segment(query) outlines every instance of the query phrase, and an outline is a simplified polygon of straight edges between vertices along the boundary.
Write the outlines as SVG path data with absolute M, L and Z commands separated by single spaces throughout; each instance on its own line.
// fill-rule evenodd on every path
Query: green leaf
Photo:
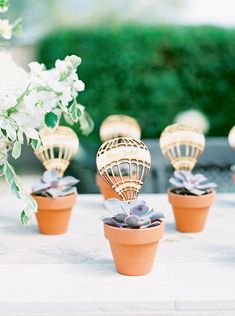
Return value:
M 20 156 L 21 152 L 21 143 L 19 141 L 15 141 L 13 146 L 12 153 L 12 157 L 16 159 Z
M 31 139 L 29 143 L 33 149 L 34 151 L 38 149 L 39 149 L 39 148 L 41 145 L 41 140 L 39 139 L 40 140 L 32 139 Z
M 21 212 L 21 218 L 20 216 L 21 222 L 23 225 L 28 225 L 30 222 L 31 217 L 28 216 L 24 210 Z
M 5 172 L 5 165 L 3 164 L 1 165 L 0 166 L 0 176 L 3 176 Z
M 21 199 L 20 189 L 16 181 L 14 180 L 13 179 L 11 186 L 11 192 L 19 199 Z
M 51 128 L 55 128 L 58 125 L 59 121 L 58 117 L 54 112 L 50 112 L 46 114 L 44 120 L 45 123 L 47 127 Z
M 4 118 L 0 118 L 0 128 L 1 128 L 6 131 L 6 135 L 10 140 L 15 141 L 16 137 L 16 133 L 15 129 L 9 121 L 8 119 Z

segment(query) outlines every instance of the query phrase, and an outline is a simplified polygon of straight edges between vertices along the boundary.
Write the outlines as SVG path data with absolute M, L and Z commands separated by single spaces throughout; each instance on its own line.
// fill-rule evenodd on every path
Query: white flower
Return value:
M 70 55 L 72 56 L 66 56 L 65 61 L 65 62 L 70 63 L 72 63 L 75 69 L 76 68 L 81 64 L 81 58 L 75 55 Z
M 0 34 L 3 38 L 8 40 L 11 39 L 12 35 L 12 27 L 10 23 L 9 24 L 9 20 L 5 19 L 0 19 Z
M 63 61 L 59 59 L 57 59 L 55 64 L 55 68 L 58 70 L 60 74 L 63 73 L 65 73 L 67 70 L 67 65 L 65 61 L 63 59 Z
M 32 74 L 36 75 L 40 75 L 45 68 L 44 64 L 41 64 L 37 62 L 32 62 L 27 66 L 29 66 L 31 73 Z
M 204 114 L 198 110 L 194 109 L 191 109 L 186 111 L 178 113 L 175 118 L 174 121 L 176 123 L 184 124 L 192 126 L 199 129 L 204 133 L 206 133 L 209 129 L 209 122 Z
M 35 106 L 41 114 L 45 113 L 57 107 L 63 107 L 63 111 L 67 111 L 65 109 L 73 99 L 77 97 L 79 91 L 83 91 L 85 87 L 84 83 L 80 80 L 79 80 L 76 72 L 77 66 L 81 63 L 81 59 L 79 57 L 72 55 L 74 56 L 68 56 L 63 60 L 58 59 L 55 64 L 55 68 L 47 71 L 43 65 L 36 62 L 29 64 L 30 72 L 30 90 L 29 94 L 25 96 L 24 101 L 28 109 L 32 106 Z
M 13 107 L 16 105 L 16 102 L 20 95 L 24 92 L 27 87 L 29 83 L 29 78 L 26 72 L 21 68 L 16 65 L 13 61 L 11 55 L 5 52 L 0 52 L 0 113 Z

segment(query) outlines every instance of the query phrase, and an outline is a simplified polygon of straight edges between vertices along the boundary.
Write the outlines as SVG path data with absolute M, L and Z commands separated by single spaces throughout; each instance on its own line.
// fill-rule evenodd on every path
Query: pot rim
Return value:
M 33 197 L 36 197 L 36 199 L 47 200 L 55 201 L 57 200 L 61 200 L 66 198 L 70 198 L 77 195 L 77 192 L 74 192 L 70 194 L 65 196 L 55 197 L 56 198 L 52 197 L 46 197 L 38 195 L 37 195 L 32 192 L 32 193 L 29 194 Z
M 155 228 L 159 228 L 163 226 L 164 226 L 164 222 L 162 220 L 158 220 L 162 223 L 161 224 L 153 227 L 141 229 L 139 228 L 121 228 L 106 224 L 105 222 L 104 225 L 105 226 L 107 226 L 116 231 L 125 231 L 129 232 L 142 231 L 147 231 L 145 230 L 150 231 L 157 229 Z
M 157 242 L 163 237 L 164 233 L 164 223 L 165 222 L 161 221 L 161 224 L 157 226 L 149 228 L 141 229 L 120 228 L 114 227 L 110 225 L 104 223 L 104 233 L 105 237 L 110 243 L 114 243 L 131 246 L 132 245 L 141 245 L 155 243 Z
M 173 188 L 167 190 L 168 195 L 179 196 L 185 198 L 200 198 L 204 197 L 203 198 L 213 195 L 217 194 L 216 193 L 215 189 L 211 189 L 211 192 L 207 193 L 208 194 L 198 195 L 188 195 L 178 194 L 171 191 L 175 189 Z

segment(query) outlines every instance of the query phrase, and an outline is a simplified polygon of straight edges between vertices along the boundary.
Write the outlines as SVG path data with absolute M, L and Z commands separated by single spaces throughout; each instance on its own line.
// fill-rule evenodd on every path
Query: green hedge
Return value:
M 235 107 L 235 34 L 234 30 L 211 27 L 154 26 L 143 26 L 134 26 L 112 27 L 101 27 L 90 29 L 67 29 L 59 30 L 49 35 L 40 42 L 38 49 L 38 59 L 48 66 L 52 66 L 56 58 L 62 58 L 69 54 L 76 54 L 82 57 L 83 62 L 79 68 L 79 76 L 86 84 L 86 90 L 80 94 L 79 101 L 86 106 L 96 123 L 96 129 L 89 139 L 97 142 L 99 126 L 103 119 L 108 115 L 116 113 L 125 113 L 136 117 L 141 125 L 143 138 L 154 138 L 158 136 L 166 125 L 170 124 L 177 112 L 191 108 L 196 108 L 202 110 L 210 120 L 211 128 L 209 134 L 215 136 L 226 135 L 235 121 L 234 113 Z

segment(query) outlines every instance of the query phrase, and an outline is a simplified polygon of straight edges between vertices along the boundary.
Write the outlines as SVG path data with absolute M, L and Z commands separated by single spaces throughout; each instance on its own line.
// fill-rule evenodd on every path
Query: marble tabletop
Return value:
M 24 227 L 19 223 L 19 214 L 21 203 L 6 192 L 0 197 L 0 315 L 42 316 L 99 315 L 166 315 L 170 316 L 185 315 L 191 316 L 202 315 L 222 316 L 235 314 L 235 194 L 219 194 L 210 212 L 206 228 L 203 233 L 191 234 L 184 234 L 176 232 L 171 209 L 166 195 L 155 194 L 142 196 L 149 204 L 165 214 L 166 220 L 166 233 L 160 245 L 153 270 L 149 275 L 137 277 L 129 277 L 118 274 L 115 269 L 108 243 L 104 238 L 101 217 L 106 214 L 103 204 L 103 198 L 99 195 L 84 195 L 78 194 L 77 203 L 73 211 L 68 233 L 63 235 L 49 236 L 39 234 L 34 217 L 30 226 Z

